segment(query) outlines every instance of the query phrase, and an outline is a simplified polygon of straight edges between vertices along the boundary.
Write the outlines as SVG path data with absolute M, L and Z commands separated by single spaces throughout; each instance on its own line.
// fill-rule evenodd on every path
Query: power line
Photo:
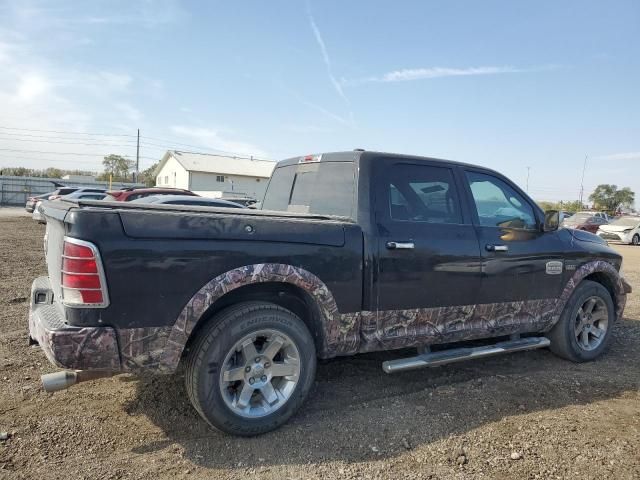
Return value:
M 136 138 L 136 135 L 122 134 L 93 133 L 74 131 L 55 130 L 33 129 L 29 129 L 13 127 L 0 126 L 0 129 L 7 130 L 14 130 L 32 132 L 52 133 L 63 134 L 85 135 L 94 136 L 104 136 L 123 137 L 127 137 Z
M 0 151 L 4 151 L 22 153 L 32 153 L 50 155 L 69 155 L 91 157 L 102 157 L 106 154 L 93 154 L 74 152 L 68 152 L 46 151 L 28 150 L 12 149 L 0 148 Z M 154 157 L 149 157 L 141 156 L 139 157 L 156 161 L 158 160 Z M 118 155 L 127 158 L 133 157 L 130 155 Z
M 97 146 L 120 147 L 134 147 L 136 143 L 128 144 L 120 144 L 98 143 L 67 142 L 63 141 L 41 140 L 36 140 L 16 138 L 11 138 L 10 141 L 27 142 L 41 143 L 54 144 L 77 145 L 86 146 Z M 5 139 L 0 137 L 0 140 L 8 140 L 10 139 Z M 0 131 L 0 135 L 4 134 Z

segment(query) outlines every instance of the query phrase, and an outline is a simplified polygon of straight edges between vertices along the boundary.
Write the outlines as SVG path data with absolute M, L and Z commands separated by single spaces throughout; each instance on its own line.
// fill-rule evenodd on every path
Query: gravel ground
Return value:
M 301 412 L 280 430 L 252 439 L 233 438 L 210 430 L 189 405 L 179 376 L 142 379 L 121 376 L 78 385 L 67 391 L 47 395 L 40 389 L 39 375 L 54 371 L 38 347 L 27 347 L 27 298 L 32 278 L 46 272 L 42 252 L 43 227 L 27 218 L 0 215 L 0 370 L 0 478 L 48 479 L 187 478 L 262 478 L 266 479 L 403 478 L 458 479 L 477 478 L 617 478 L 640 479 L 640 294 L 640 247 L 616 246 L 625 258 L 625 273 L 636 290 L 629 298 L 625 320 L 617 326 L 611 351 L 596 362 L 578 365 L 556 358 L 547 349 L 391 376 L 382 373 L 380 363 L 398 354 L 368 354 L 321 364 L 313 391 Z

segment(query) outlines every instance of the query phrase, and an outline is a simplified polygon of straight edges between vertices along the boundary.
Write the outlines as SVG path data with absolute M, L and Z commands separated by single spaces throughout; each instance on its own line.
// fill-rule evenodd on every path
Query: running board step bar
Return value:
M 527 337 L 513 339 L 486 346 L 457 348 L 435 352 L 426 351 L 414 357 L 402 358 L 383 362 L 382 367 L 386 373 L 393 373 L 421 368 L 438 366 L 467 360 L 487 357 L 507 353 L 530 350 L 548 347 L 550 343 L 549 339 L 545 337 Z

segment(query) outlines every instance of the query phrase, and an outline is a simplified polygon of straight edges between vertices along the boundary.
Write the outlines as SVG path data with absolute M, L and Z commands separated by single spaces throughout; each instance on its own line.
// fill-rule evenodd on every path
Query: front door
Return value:
M 553 300 L 560 296 L 564 269 L 563 252 L 567 249 L 561 237 L 562 232 L 543 232 L 540 219 L 536 215 L 530 200 L 506 179 L 492 173 L 480 170 L 466 169 L 462 175 L 470 202 L 475 207 L 474 216 L 482 257 L 482 282 L 480 294 L 483 303 L 504 304 L 505 311 L 511 311 L 509 304 L 523 310 L 522 315 L 537 316 L 547 313 L 542 310 L 553 307 Z M 530 302 L 528 308 L 519 302 Z
M 377 295 L 377 315 L 375 323 L 368 326 L 366 335 L 373 336 L 382 349 L 420 343 L 420 339 L 431 342 L 436 338 L 445 338 L 448 329 L 459 330 L 466 328 L 463 322 L 477 301 L 480 284 L 480 254 L 478 242 L 469 210 L 460 197 L 461 186 L 453 167 L 437 162 L 430 163 L 423 161 L 412 163 L 409 159 L 390 159 L 379 161 L 375 167 L 375 219 L 378 232 L 378 252 L 375 291 Z M 446 316 L 443 307 L 451 313 L 458 309 L 458 314 L 451 315 L 452 325 L 439 324 Z

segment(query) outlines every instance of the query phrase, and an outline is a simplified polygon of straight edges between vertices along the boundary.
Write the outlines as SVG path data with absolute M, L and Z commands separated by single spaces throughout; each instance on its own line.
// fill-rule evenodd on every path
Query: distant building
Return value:
M 67 174 L 62 177 L 62 180 L 65 180 L 71 182 L 84 182 L 82 183 L 91 182 L 96 182 L 96 178 L 94 176 L 88 175 L 77 175 Z
M 241 197 L 245 196 L 259 200 L 263 197 L 268 181 L 276 162 L 250 158 L 177 151 L 170 150 L 166 152 L 156 170 L 156 186 L 187 189 L 204 196 L 213 197 Z

